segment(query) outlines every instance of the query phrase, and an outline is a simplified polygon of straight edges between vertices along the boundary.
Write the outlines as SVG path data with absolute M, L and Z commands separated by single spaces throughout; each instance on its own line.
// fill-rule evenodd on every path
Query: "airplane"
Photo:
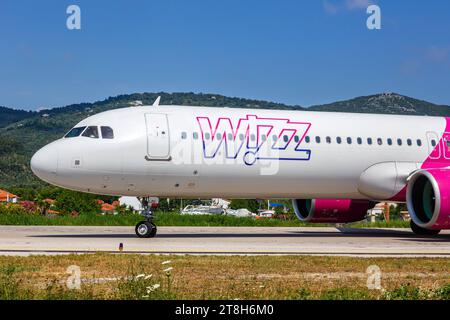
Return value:
M 450 118 L 441 117 L 274 110 L 161 105 L 158 98 L 153 105 L 122 108 L 95 114 L 79 122 L 63 137 L 43 147 L 33 155 L 30 165 L 35 175 L 46 182 L 64 188 L 89 193 L 138 197 L 144 206 L 144 220 L 137 224 L 135 230 L 138 237 L 148 238 L 156 236 L 157 228 L 153 220 L 153 211 L 147 200 L 149 196 L 176 198 L 280 198 L 291 199 L 296 216 L 301 220 L 316 223 L 345 223 L 363 220 L 376 201 L 406 202 L 411 218 L 411 229 L 419 235 L 435 235 L 444 229 L 450 229 Z

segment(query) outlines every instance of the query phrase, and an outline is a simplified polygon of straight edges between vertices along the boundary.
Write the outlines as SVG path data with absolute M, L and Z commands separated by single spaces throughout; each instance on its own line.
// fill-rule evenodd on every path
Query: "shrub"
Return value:
M 0 204 L 0 215 L 26 215 L 30 213 L 20 205 L 16 204 Z
M 370 296 L 367 291 L 366 291 L 359 290 L 351 288 L 343 287 L 341 288 L 336 288 L 324 291 L 320 296 L 321 301 L 322 300 L 365 300 L 370 298 Z
M 401 285 L 401 286 L 397 288 L 387 292 L 385 298 L 395 300 L 419 300 L 421 297 L 421 293 L 420 289 L 409 284 L 405 284 L 407 285 Z
M 437 299 L 446 300 L 450 300 L 450 283 L 448 283 L 443 286 L 439 288 L 435 291 L 435 296 Z
M 67 190 L 63 190 L 58 196 L 57 195 L 55 204 L 56 210 L 64 214 L 70 214 L 75 211 L 80 214 L 95 214 L 100 213 L 101 205 L 97 203 L 94 195 L 77 192 Z

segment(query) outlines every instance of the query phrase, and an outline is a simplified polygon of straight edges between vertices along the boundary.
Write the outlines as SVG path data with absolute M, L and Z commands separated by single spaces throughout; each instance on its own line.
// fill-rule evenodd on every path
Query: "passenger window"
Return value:
M 244 134 L 239 134 L 239 138 L 241 142 L 242 141 L 244 140 Z
M 331 144 L 331 137 L 327 136 L 326 138 L 326 142 L 329 144 Z
M 393 143 L 392 144 L 392 140 L 393 139 L 389 138 L 388 137 L 387 142 L 390 147 Z
M 383 143 L 382 138 L 378 138 L 377 141 L 378 145 L 382 145 Z
M 198 139 L 198 134 L 199 133 L 195 132 L 193 134 L 193 139 L 196 140 Z
M 351 137 L 347 137 L 347 142 L 348 144 L 352 144 L 352 138 Z
M 357 138 L 357 142 L 360 146 L 362 143 L 362 138 L 360 137 Z
M 367 138 L 367 141 L 368 145 L 372 145 L 373 141 L 372 142 L 372 138 Z
M 298 143 L 300 139 L 299 136 L 294 136 L 294 140 L 297 144 Z
M 103 140 L 104 139 L 114 139 L 114 133 L 112 128 L 108 126 L 101 126 L 101 131 Z
M 76 127 L 70 130 L 64 137 L 65 138 L 70 138 L 77 137 L 84 131 L 86 127 L 84 126 L 82 127 Z
M 434 148 L 436 146 L 436 142 L 433 138 L 433 140 L 431 140 L 431 144 Z
M 219 140 L 223 139 L 222 138 L 222 134 L 221 133 L 217 133 L 216 135 L 216 139 Z
M 342 143 L 342 141 L 341 137 L 337 137 L 336 140 L 337 143 L 340 144 Z
M 228 140 L 231 140 L 229 141 L 233 140 L 233 134 L 229 133 L 228 136 Z
M 407 139 L 407 142 L 408 146 L 412 146 L 412 140 L 411 139 Z
M 318 136 L 317 135 L 315 139 L 316 143 L 321 143 L 321 138 Z
M 206 140 L 209 140 L 210 138 L 210 133 L 205 133 L 204 137 L 205 137 Z
M 181 138 L 184 139 L 188 138 L 187 137 L 187 133 L 186 132 L 182 132 L 181 134 Z
M 266 141 L 267 139 L 267 137 L 264 133 L 262 136 L 262 141 Z
M 283 138 L 284 142 L 288 142 L 289 141 L 289 137 L 286 135 L 284 135 Z
M 419 139 L 417 139 L 417 144 L 419 147 L 422 146 L 422 141 Z
M 397 139 L 397 143 L 400 147 L 402 144 L 402 139 Z
M 82 136 L 92 138 L 99 138 L 98 126 L 90 126 L 83 132 Z
M 306 143 L 310 143 L 310 138 L 311 137 L 307 136 L 306 135 L 305 140 Z

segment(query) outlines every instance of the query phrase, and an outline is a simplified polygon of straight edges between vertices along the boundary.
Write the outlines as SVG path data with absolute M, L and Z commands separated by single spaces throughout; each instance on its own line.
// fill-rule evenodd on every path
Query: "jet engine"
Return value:
M 436 234 L 443 229 L 450 229 L 450 170 L 440 169 L 418 170 L 409 177 L 407 187 L 407 194 L 406 198 L 408 210 L 410 214 L 412 222 L 411 226 L 414 232 L 421 234 Z
M 340 199 L 294 199 L 292 201 L 294 210 L 297 217 L 302 221 L 317 223 L 345 223 L 363 220 L 367 214 L 367 210 L 373 207 L 373 205 L 370 201 L 364 200 Z

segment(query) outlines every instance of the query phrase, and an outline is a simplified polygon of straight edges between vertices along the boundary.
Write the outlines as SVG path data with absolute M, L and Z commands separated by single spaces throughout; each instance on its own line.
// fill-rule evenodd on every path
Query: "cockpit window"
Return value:
M 99 138 L 98 126 L 90 126 L 83 132 L 82 136 L 92 138 Z
M 114 133 L 112 128 L 108 126 L 101 126 L 101 131 L 103 140 L 104 139 L 114 139 Z
M 82 127 L 76 127 L 70 130 L 64 137 L 65 138 L 70 138 L 77 137 L 83 132 L 86 127 L 84 126 Z

